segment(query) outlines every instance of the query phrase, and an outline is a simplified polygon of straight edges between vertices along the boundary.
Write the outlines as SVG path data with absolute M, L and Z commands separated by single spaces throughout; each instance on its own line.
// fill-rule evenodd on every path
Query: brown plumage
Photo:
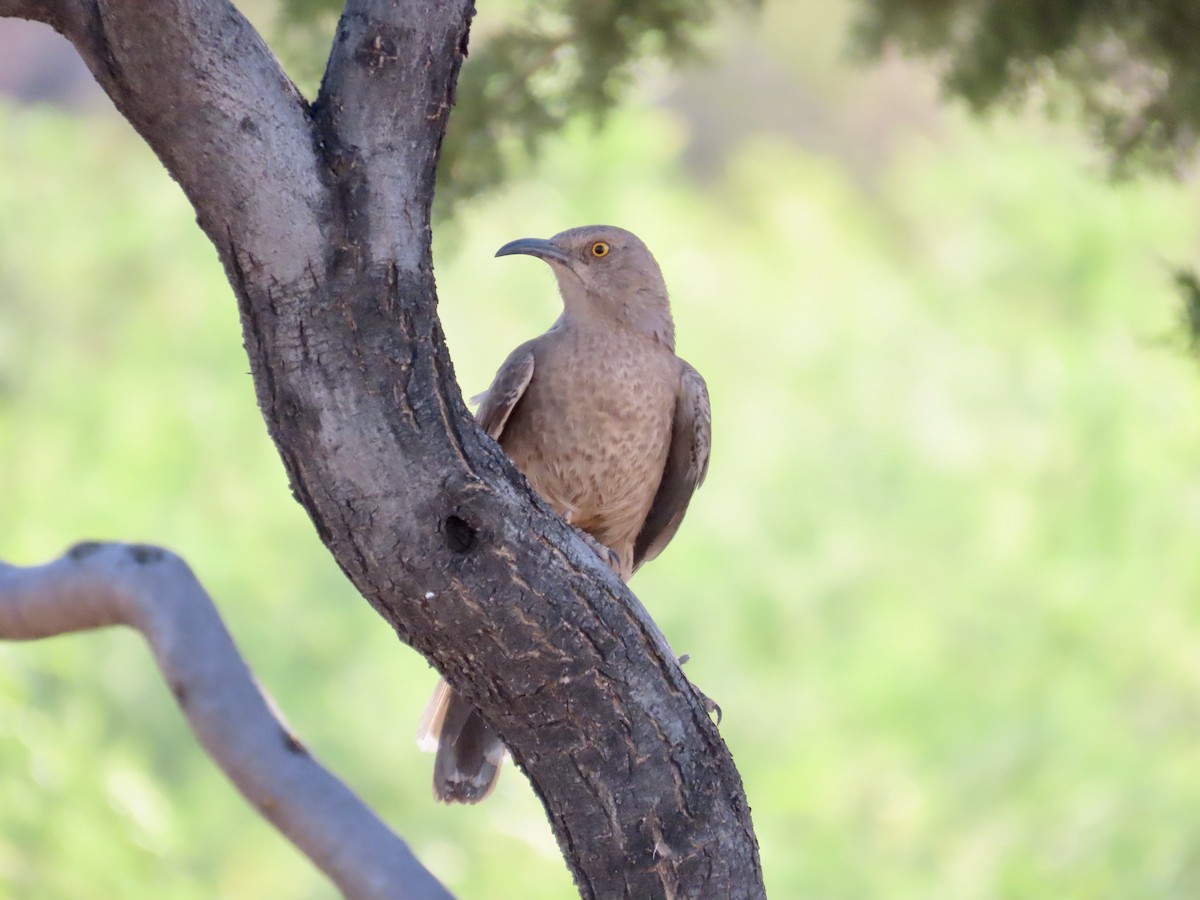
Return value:
M 475 415 L 480 426 L 501 445 L 532 485 L 562 517 L 588 534 L 624 581 L 646 561 L 657 556 L 674 535 L 707 469 L 710 443 L 710 404 L 702 376 L 674 353 L 674 327 L 665 283 L 654 257 L 635 234 L 610 226 L 588 226 L 565 231 L 548 240 L 524 239 L 505 244 L 495 255 L 529 254 L 546 261 L 555 274 L 565 310 L 548 332 L 517 347 L 502 364 Z M 422 718 L 418 739 L 423 748 L 436 750 L 433 793 L 443 802 L 478 802 L 492 790 L 505 751 L 502 743 L 480 714 L 441 681 Z

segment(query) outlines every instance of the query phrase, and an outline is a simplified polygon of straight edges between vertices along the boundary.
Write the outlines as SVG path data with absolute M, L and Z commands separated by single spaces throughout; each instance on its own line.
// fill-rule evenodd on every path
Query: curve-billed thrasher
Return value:
M 588 226 L 565 231 L 548 240 L 522 239 L 504 245 L 495 255 L 529 254 L 547 262 L 556 276 L 565 311 L 547 332 L 517 347 L 501 366 L 475 414 L 479 425 L 502 446 L 530 483 L 566 521 L 580 528 L 624 581 L 647 560 L 655 558 L 675 534 L 693 494 L 706 475 L 710 443 L 710 406 L 705 384 L 698 372 L 674 353 L 674 331 L 667 291 L 659 266 L 642 241 L 626 230 L 608 226 Z M 435 797 L 444 802 L 478 803 L 493 789 L 506 748 L 477 710 L 453 692 L 444 680 L 439 683 L 422 719 L 417 738 L 423 749 L 436 749 L 433 783 Z

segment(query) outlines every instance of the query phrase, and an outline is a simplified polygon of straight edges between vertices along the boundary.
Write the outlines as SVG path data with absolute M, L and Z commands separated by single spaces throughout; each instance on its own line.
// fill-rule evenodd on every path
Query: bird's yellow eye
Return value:
M 607 256 L 610 251 L 609 245 L 603 241 L 597 241 L 591 245 L 591 252 L 594 257 L 599 258 Z

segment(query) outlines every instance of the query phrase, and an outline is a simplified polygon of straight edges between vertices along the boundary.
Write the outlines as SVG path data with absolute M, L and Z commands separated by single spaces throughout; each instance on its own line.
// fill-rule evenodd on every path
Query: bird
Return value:
M 667 289 L 660 267 L 646 245 L 632 232 L 613 226 L 595 225 L 567 229 L 548 239 L 524 238 L 502 245 L 495 256 L 528 255 L 546 262 L 556 278 L 563 312 L 546 332 L 516 347 L 503 362 L 487 390 L 477 398 L 476 423 L 499 444 L 531 485 L 567 523 L 572 525 L 625 582 L 646 562 L 656 558 L 676 533 L 693 496 L 707 474 L 711 440 L 711 412 L 706 383 L 697 370 L 675 353 L 675 332 Z M 435 799 L 448 803 L 477 803 L 494 788 L 507 749 L 482 714 L 441 679 L 430 699 L 418 729 L 418 745 L 435 753 L 433 785 Z

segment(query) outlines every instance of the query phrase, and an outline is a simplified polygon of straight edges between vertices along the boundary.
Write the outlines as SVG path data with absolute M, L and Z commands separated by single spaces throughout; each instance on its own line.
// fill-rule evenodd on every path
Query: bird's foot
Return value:
M 621 578 L 621 563 L 620 558 L 616 551 L 603 544 L 589 533 L 577 528 L 578 532 L 584 541 L 609 568 Z
M 702 691 L 689 679 L 687 679 L 688 683 L 697 696 L 705 710 L 706 714 L 712 716 L 715 712 L 716 718 L 716 723 L 719 727 L 722 719 L 722 711 L 720 706 Z M 690 655 L 685 653 L 677 658 L 677 664 L 682 667 L 690 659 Z

